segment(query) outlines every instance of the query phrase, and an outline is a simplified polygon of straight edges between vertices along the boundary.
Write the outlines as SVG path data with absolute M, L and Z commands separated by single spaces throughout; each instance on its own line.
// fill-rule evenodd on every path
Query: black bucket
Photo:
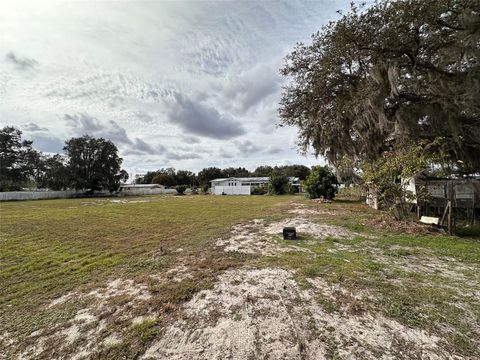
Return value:
M 286 240 L 294 240 L 297 238 L 296 229 L 295 227 L 284 227 L 283 230 L 283 238 Z

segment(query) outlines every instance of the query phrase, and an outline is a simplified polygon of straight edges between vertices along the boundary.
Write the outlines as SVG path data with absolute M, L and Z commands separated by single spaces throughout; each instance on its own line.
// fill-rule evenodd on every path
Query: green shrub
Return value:
M 289 182 L 288 177 L 281 173 L 277 172 L 272 172 L 269 177 L 269 193 L 272 194 L 277 195 L 281 195 L 287 193 Z
M 396 149 L 384 152 L 379 158 L 374 161 L 365 161 L 362 165 L 363 176 L 366 189 L 377 196 L 380 207 L 390 211 L 396 220 L 403 220 L 408 217 L 411 204 L 415 199 L 419 200 L 427 197 L 427 193 L 424 189 L 415 194 L 408 189 L 409 179 L 420 173 L 428 167 L 430 163 L 436 159 L 427 154 L 424 148 L 425 144 L 421 142 L 417 144 L 410 143 L 397 144 Z
M 187 186 L 188 185 L 177 185 L 175 189 L 176 189 L 178 195 L 184 195 L 185 190 L 186 192 Z
M 338 190 L 338 183 L 337 179 L 335 175 L 329 167 L 325 166 L 313 166 L 310 174 L 307 178 L 304 183 L 304 189 L 308 194 L 311 199 L 323 197 L 323 198 L 331 200 L 334 198 Z
M 287 194 L 294 194 L 299 192 L 297 187 L 293 186 L 289 181 L 288 184 L 287 184 L 285 189 Z
M 255 187 L 251 190 L 251 194 L 254 195 L 263 195 L 267 194 L 268 190 L 267 187 L 262 185 L 263 186 Z

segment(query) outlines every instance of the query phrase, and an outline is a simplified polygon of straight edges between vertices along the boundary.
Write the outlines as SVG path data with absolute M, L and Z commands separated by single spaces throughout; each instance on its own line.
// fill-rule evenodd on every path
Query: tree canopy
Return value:
M 395 1 L 383 0 L 368 8 L 352 5 L 351 10 L 338 21 L 329 23 L 313 36 L 311 45 L 299 43 L 286 58 L 286 63 L 281 72 L 292 80 L 283 92 L 279 111 L 281 125 L 296 126 L 299 130 L 299 146 L 306 152 L 311 145 L 316 153 L 324 155 L 337 168 L 345 158 L 352 160 L 376 159 L 405 137 L 412 141 L 423 140 L 435 145 L 424 147 L 432 153 L 441 151 L 448 155 L 445 160 L 454 163 L 460 160 L 470 172 L 480 170 L 480 45 L 480 0 L 439 0 L 431 1 L 401 0 Z
M 6 126 L 0 130 L 0 191 L 19 190 L 30 180 L 34 179 L 36 164 L 40 158 L 40 154 L 32 148 L 32 141 L 22 140 L 22 132 L 14 127 Z
M 122 158 L 118 157 L 118 150 L 114 143 L 109 140 L 101 138 L 96 138 L 86 135 L 79 138 L 73 138 L 67 141 L 64 150 L 69 160 L 67 166 L 71 179 L 70 184 L 76 189 L 80 189 L 87 192 L 93 192 L 96 190 L 107 189 L 111 191 L 117 190 L 120 183 L 128 178 L 128 174 L 124 171 L 121 171 Z

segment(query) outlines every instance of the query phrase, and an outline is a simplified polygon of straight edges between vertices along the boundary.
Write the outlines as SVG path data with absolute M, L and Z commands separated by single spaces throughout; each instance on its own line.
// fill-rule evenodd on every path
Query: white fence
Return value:
M 216 195 L 223 195 L 221 194 L 230 195 L 251 195 L 251 186 L 215 186 L 212 192 Z
M 6 192 L 0 192 L 0 201 L 27 200 L 56 199 L 61 199 L 81 197 L 85 197 L 85 193 L 72 190 L 67 191 L 28 191 Z M 160 189 L 142 189 L 124 190 L 115 194 L 111 194 L 108 192 L 98 192 L 93 195 L 93 197 L 98 196 L 138 196 L 145 195 L 168 194 L 172 194 L 177 193 L 175 189 Z
M 83 195 L 77 191 L 28 191 L 6 192 L 0 192 L 0 201 L 19 200 L 28 200 L 51 199 L 71 198 Z
M 123 190 L 118 193 L 119 196 L 135 196 L 146 195 L 167 194 L 175 194 L 177 190 L 173 189 L 154 188 L 152 189 L 142 189 L 141 188 L 137 189 Z

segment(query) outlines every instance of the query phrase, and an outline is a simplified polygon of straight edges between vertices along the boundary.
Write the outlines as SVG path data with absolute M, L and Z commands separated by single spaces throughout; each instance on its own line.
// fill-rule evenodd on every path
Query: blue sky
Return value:
M 311 35 L 327 22 L 338 18 L 337 10 L 347 10 L 350 1 L 311 1 L 9 1 L 0 1 L 0 126 L 14 125 L 22 130 L 26 138 L 32 139 L 36 148 L 48 152 L 60 152 L 66 138 L 87 134 L 109 138 L 116 143 L 124 160 L 124 167 L 135 173 L 165 167 L 197 171 L 208 166 L 244 166 L 253 170 L 257 165 L 299 163 L 310 165 L 322 162 L 312 156 L 304 157 L 297 153 L 295 128 L 277 128 L 277 111 L 282 84 L 286 81 L 278 74 L 285 56 L 298 41 L 308 42 Z

